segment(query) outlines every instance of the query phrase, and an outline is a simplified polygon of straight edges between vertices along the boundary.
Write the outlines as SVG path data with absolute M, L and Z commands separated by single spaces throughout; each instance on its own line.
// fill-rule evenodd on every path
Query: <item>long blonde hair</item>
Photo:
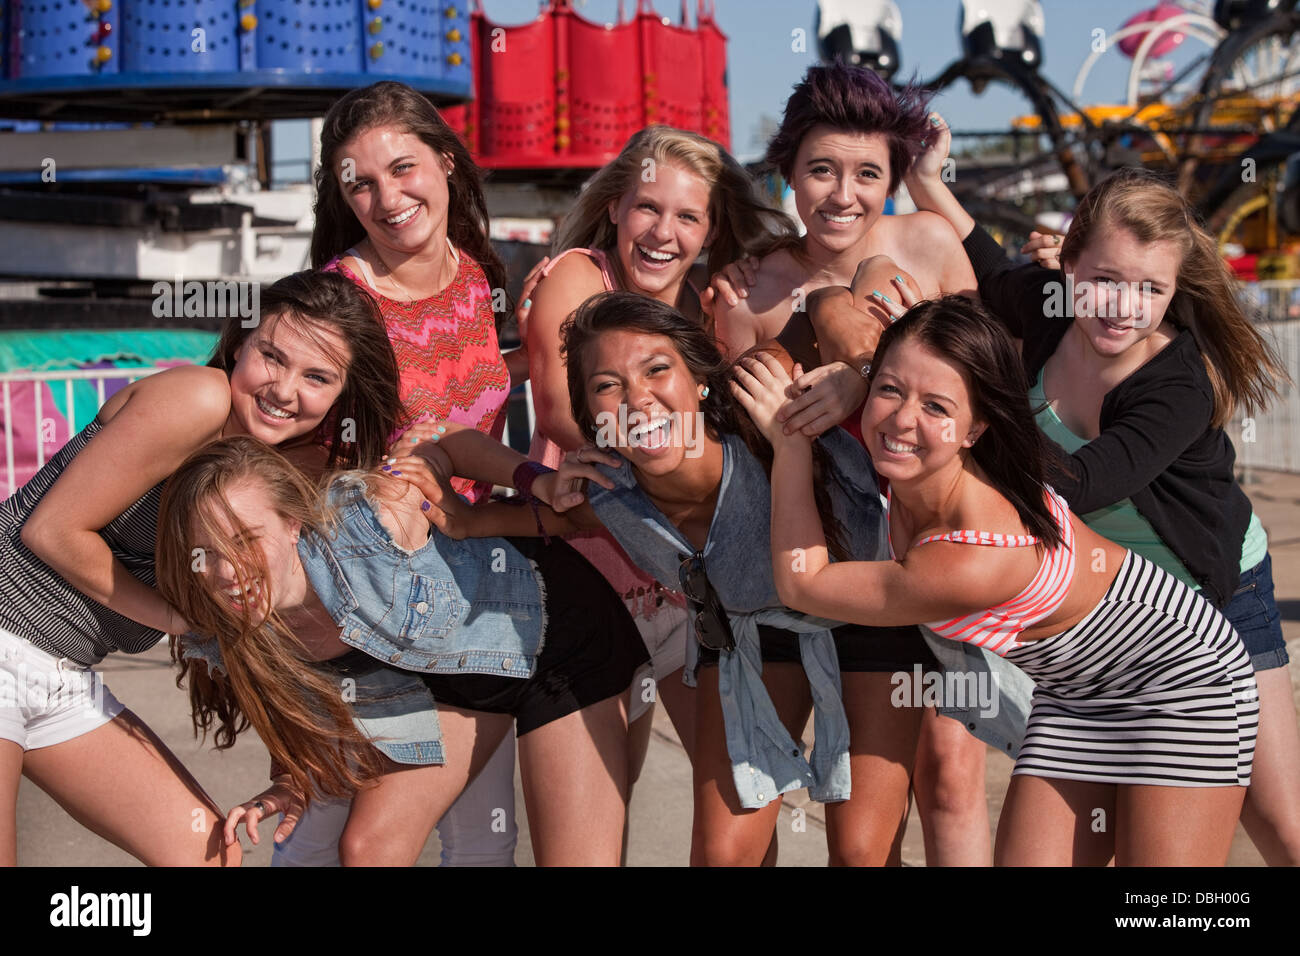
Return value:
M 608 251 L 616 246 L 617 228 L 609 219 L 607 208 L 634 187 L 646 160 L 681 167 L 702 179 L 709 186 L 709 215 L 713 238 L 707 258 L 710 275 L 745 255 L 770 247 L 775 238 L 797 238 L 796 226 L 785 213 L 761 201 L 750 176 L 726 150 L 699 134 L 657 124 L 640 130 L 630 138 L 618 156 L 593 176 L 556 232 L 552 248 L 552 255 L 570 248 L 586 247 Z
M 1193 209 L 1175 189 L 1145 169 L 1135 168 L 1118 171 L 1094 186 L 1079 203 L 1061 249 L 1061 262 L 1068 265 L 1075 263 L 1099 229 L 1125 228 L 1141 242 L 1173 241 L 1183 253 L 1169 310 L 1176 325 L 1189 329 L 1201 353 L 1214 394 L 1213 426 L 1225 427 L 1238 406 L 1261 411 L 1288 378 L 1280 360 L 1243 311 L 1235 287 L 1235 279 L 1219 253 L 1216 241 L 1200 224 Z
M 338 683 L 307 662 L 302 646 L 274 609 L 263 623 L 254 623 L 247 608 L 240 614 L 218 599 L 198 563 L 209 558 L 193 544 L 201 535 L 231 561 L 241 588 L 256 580 L 267 580 L 260 550 L 239 544 L 217 526 L 214 516 L 221 516 L 232 530 L 244 528 L 225 496 L 238 483 L 251 480 L 261 483 L 274 510 L 284 519 L 299 522 L 303 534 L 322 530 L 326 523 L 320 494 L 312 484 L 275 450 L 245 435 L 212 443 L 192 455 L 169 479 L 160 502 L 156 551 L 158 589 L 199 635 L 215 635 L 225 674 L 182 655 L 184 638 L 172 638 L 172 654 L 180 669 L 177 686 L 188 677 L 195 734 L 214 729 L 217 749 L 232 747 L 239 733 L 252 724 L 275 761 L 291 774 L 295 786 L 310 798 L 313 791 L 346 797 L 382 772 L 383 763 L 379 753 L 356 728 Z

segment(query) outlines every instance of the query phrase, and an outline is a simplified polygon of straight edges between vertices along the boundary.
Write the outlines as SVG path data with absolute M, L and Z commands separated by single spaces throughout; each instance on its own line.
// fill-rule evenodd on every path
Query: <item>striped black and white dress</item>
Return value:
M 1035 577 L 1020 594 L 1003 605 L 923 626 L 939 637 L 971 643 L 1003 656 L 1036 681 L 1030 714 L 1013 773 L 1110 784 L 1141 784 L 1188 787 L 1249 785 L 1259 714 L 1256 684 L 1248 654 L 1231 624 L 1201 595 L 1131 550 L 1102 600 L 1085 618 L 1061 634 L 1025 643 L 1018 636 L 1031 625 L 1050 616 L 1063 602 L 1075 575 L 1075 538 L 1067 503 L 1049 488 L 1046 501 L 1062 533 L 1064 544 L 1046 552 Z M 989 547 L 1024 547 L 1038 544 L 1036 536 L 956 531 L 927 537 L 912 546 L 944 541 Z
M 1249 786 L 1260 711 L 1253 670 L 1242 641 L 1225 618 L 1198 593 L 1137 553 L 1128 552 L 1120 571 L 1101 602 L 1083 620 L 1062 634 L 1014 647 L 1004 655 L 1035 680 L 1032 710 L 1013 773 L 1103 783 L 1179 786 Z
M 165 635 L 123 616 L 86 596 L 31 552 L 21 541 L 22 527 L 39 502 L 67 466 L 102 429 L 98 416 L 81 432 L 70 440 L 25 484 L 0 505 L 0 629 L 25 639 L 55 657 L 64 658 L 89 667 L 114 650 L 138 654 L 156 645 Z M 113 553 L 131 575 L 152 587 L 155 582 L 155 543 L 158 509 L 163 485 L 159 483 L 98 532 Z

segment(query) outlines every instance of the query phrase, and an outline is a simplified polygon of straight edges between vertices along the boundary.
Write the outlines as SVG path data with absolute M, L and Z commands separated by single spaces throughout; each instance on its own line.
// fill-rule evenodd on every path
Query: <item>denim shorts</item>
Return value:
M 1255 672 L 1286 666 L 1289 660 L 1281 625 L 1280 612 L 1275 601 L 1271 557 L 1266 554 L 1265 558 L 1253 568 L 1241 574 L 1238 588 L 1222 612 L 1241 637 Z
M 440 726 L 434 699 L 419 674 L 401 670 L 357 650 L 353 650 L 340 657 L 316 663 L 318 668 L 340 682 L 343 699 L 349 703 L 355 726 L 385 756 L 399 764 L 417 765 L 444 764 Z

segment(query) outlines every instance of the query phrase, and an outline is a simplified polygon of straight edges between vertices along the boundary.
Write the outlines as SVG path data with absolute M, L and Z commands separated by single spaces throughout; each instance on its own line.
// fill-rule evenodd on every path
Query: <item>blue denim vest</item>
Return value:
M 741 804 L 747 808 L 759 808 L 787 791 L 808 786 L 812 798 L 829 802 L 850 796 L 848 725 L 842 702 L 835 644 L 829 629 L 840 623 L 799 614 L 784 607 L 776 594 L 770 559 L 770 485 L 763 468 L 738 436 L 726 435 L 723 442 L 723 469 L 716 508 L 703 551 L 709 579 L 727 610 L 738 647 L 719 656 L 720 694 L 734 778 Z M 636 564 L 667 587 L 679 587 L 678 568 L 694 549 L 640 489 L 626 460 L 616 469 L 599 466 L 616 485 L 612 491 L 591 484 L 587 492 L 594 511 Z M 832 458 L 832 473 L 824 478 L 835 514 L 843 527 L 850 555 L 871 561 L 887 551 L 881 504 L 870 461 L 862 447 L 842 430 L 834 429 L 819 440 Z M 762 666 L 757 626 L 760 622 L 801 632 L 800 652 L 813 696 L 815 747 L 808 761 L 781 722 L 761 680 Z M 696 641 L 688 641 L 688 671 L 697 653 Z
M 455 540 L 435 532 L 421 548 L 408 552 L 393 541 L 355 480 L 340 479 L 331 486 L 328 497 L 337 517 L 322 533 L 303 533 L 297 548 L 309 582 L 341 630 L 340 638 L 347 644 L 402 669 L 434 673 L 482 673 L 524 678 L 532 676 L 543 644 L 546 624 L 543 586 L 533 564 L 502 538 Z

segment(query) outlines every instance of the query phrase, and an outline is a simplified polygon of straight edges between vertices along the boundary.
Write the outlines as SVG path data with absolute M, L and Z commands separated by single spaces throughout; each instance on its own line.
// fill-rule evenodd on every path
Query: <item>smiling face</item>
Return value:
M 235 365 L 230 375 L 231 411 L 224 434 L 248 434 L 274 446 L 310 433 L 318 427 L 343 392 L 352 350 L 336 329 L 315 321 L 266 316 L 235 352 Z
M 397 127 L 383 126 L 362 131 L 339 147 L 334 157 L 335 171 L 343 197 L 375 246 L 409 256 L 430 249 L 446 236 L 449 199 L 447 178 L 454 172 L 451 157 L 437 153 L 418 137 Z
M 674 306 L 688 271 L 709 239 L 711 225 L 709 211 L 710 190 L 707 183 L 696 174 L 665 162 L 654 165 L 652 181 L 647 182 L 638 174 L 633 187 L 607 209 L 610 219 L 617 228 L 617 251 L 624 275 L 634 290 Z
M 692 443 L 704 434 L 700 411 L 702 384 L 692 375 L 670 337 L 627 330 L 611 330 L 598 335 L 586 348 L 584 356 L 587 407 L 597 427 L 597 444 L 613 448 L 645 475 L 661 476 L 675 470 L 692 453 Z
M 960 452 L 973 446 L 985 426 L 974 417 L 971 396 L 965 379 L 956 366 L 911 338 L 893 345 L 886 354 L 883 365 L 876 369 L 861 420 L 863 437 L 877 473 L 893 482 L 926 477 L 956 463 L 961 468 Z
M 284 517 L 275 509 L 272 494 L 264 481 L 250 477 L 238 481 L 225 492 L 225 501 L 239 520 L 233 523 L 223 509 L 208 502 L 198 505 L 207 520 L 194 522 L 191 547 L 202 549 L 204 581 L 214 600 L 240 617 L 247 611 L 253 626 L 261 625 L 273 607 L 278 610 L 301 606 L 308 595 L 306 577 L 296 547 L 300 531 L 299 522 Z
M 1115 357 L 1137 348 L 1140 352 L 1153 349 L 1160 336 L 1162 321 L 1176 291 L 1176 284 L 1183 253 L 1177 242 L 1169 240 L 1142 243 L 1130 230 L 1120 227 L 1094 229 L 1092 238 L 1074 263 L 1064 266 L 1074 283 L 1074 309 L 1076 326 L 1096 353 L 1102 357 Z
M 890 170 L 888 139 L 883 133 L 850 132 L 819 124 L 812 128 L 800 143 L 792 169 L 792 187 L 799 217 L 807 229 L 807 238 L 833 252 L 846 251 L 862 240 L 882 213 L 889 192 Z

